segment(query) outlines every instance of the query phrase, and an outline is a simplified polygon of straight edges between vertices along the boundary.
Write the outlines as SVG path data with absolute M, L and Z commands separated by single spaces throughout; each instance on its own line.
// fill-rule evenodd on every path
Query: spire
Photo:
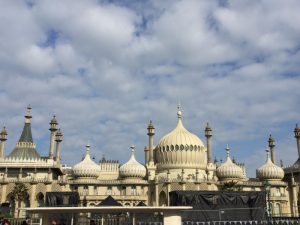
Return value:
M 177 112 L 178 119 L 181 120 L 182 117 L 181 106 L 179 102 L 177 108 L 178 109 Z
M 271 156 L 271 160 L 274 164 L 275 162 L 275 141 L 272 136 L 271 133 L 268 140 L 268 142 Z
M 267 160 L 265 161 L 268 161 L 266 162 L 271 161 L 270 156 L 270 154 L 269 149 L 264 150 L 266 151 L 267 156 Z
M 86 146 L 86 155 L 89 155 L 90 151 L 90 145 L 88 141 L 88 144 Z
M 228 143 L 226 146 L 226 158 L 229 159 L 229 157 L 230 149 Z
M 31 129 L 31 117 L 32 119 L 31 113 L 31 109 L 32 109 L 29 104 L 28 108 L 27 106 L 27 111 L 25 117 L 25 122 L 23 130 L 19 140 L 19 142 L 22 142 L 33 143 L 33 141 Z
M 25 118 L 25 123 L 31 123 L 31 117 L 32 119 L 31 113 L 31 109 L 32 109 L 30 105 L 29 106 L 28 104 L 26 113 Z
M 132 144 L 130 148 L 131 148 L 131 157 L 134 157 L 135 146 Z
M 27 111 L 25 117 L 25 122 L 22 133 L 14 149 L 8 156 L 9 158 L 13 158 L 20 159 L 20 160 L 27 159 L 36 160 L 41 158 L 37 151 L 36 150 L 36 146 L 34 142 L 33 141 L 31 129 L 31 117 L 32 119 L 31 113 L 31 109 L 30 105 L 27 107 Z

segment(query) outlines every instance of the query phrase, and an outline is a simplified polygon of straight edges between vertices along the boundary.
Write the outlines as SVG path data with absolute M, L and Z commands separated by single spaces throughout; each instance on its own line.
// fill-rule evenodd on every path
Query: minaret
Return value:
M 145 164 L 148 164 L 149 160 L 149 148 L 148 150 L 147 146 L 144 147 L 145 160 Z
M 7 132 L 5 126 L 4 126 L 0 133 L 0 157 L 1 159 L 4 158 L 4 153 L 5 143 L 7 139 Z
M 153 126 L 151 119 L 150 122 L 147 128 L 148 132 L 147 134 L 149 137 L 149 159 L 148 163 L 149 165 L 153 165 L 154 164 L 153 155 L 153 137 L 155 133 L 155 131 L 154 124 Z
M 296 124 L 296 126 L 294 130 L 295 137 L 297 142 L 298 156 L 300 159 L 300 127 L 299 129 L 298 124 Z
M 56 159 L 57 163 L 60 163 L 60 142 L 62 142 L 62 138 L 63 136 L 60 129 L 57 130 L 59 131 L 57 131 L 55 136 L 56 146 Z
M 205 134 L 207 145 L 207 163 L 211 163 L 212 162 L 211 149 L 211 144 L 212 130 L 210 126 L 209 127 L 209 123 L 207 123 L 207 125 L 205 129 Z
M 52 159 L 53 159 L 54 150 L 55 134 L 56 130 L 57 132 L 57 125 L 58 125 L 55 115 L 54 115 L 50 122 L 50 127 L 49 129 L 51 133 L 50 134 L 50 141 L 49 154 L 49 158 Z
M 270 134 L 268 142 L 269 143 L 269 147 L 271 155 L 271 160 L 275 165 L 275 141 L 272 136 L 271 134 Z

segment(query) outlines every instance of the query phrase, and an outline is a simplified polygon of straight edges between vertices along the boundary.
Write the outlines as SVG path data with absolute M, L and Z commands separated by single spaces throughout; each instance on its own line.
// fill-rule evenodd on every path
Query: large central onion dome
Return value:
M 89 178 L 96 178 L 98 177 L 101 170 L 100 166 L 95 163 L 90 157 L 89 150 L 90 152 L 90 144 L 86 145 L 86 154 L 83 160 L 79 163 L 74 166 L 73 165 L 73 170 L 74 174 L 76 177 Z
M 160 172 L 166 172 L 170 169 L 199 169 L 205 170 L 207 162 L 207 158 L 206 149 L 202 141 L 194 134 L 190 132 L 183 126 L 182 121 L 182 114 L 180 110 L 180 106 L 178 106 L 178 110 L 177 114 L 178 118 L 178 122 L 176 128 L 169 133 L 164 136 L 159 142 L 154 151 L 155 157 L 155 162 L 157 163 L 157 167 Z
M 271 160 L 269 156 L 269 152 L 267 149 L 267 158 L 266 163 L 256 170 L 256 176 L 261 180 L 282 180 L 284 176 L 284 172 L 282 168 L 274 164 Z
M 222 165 L 217 168 L 217 177 L 221 180 L 238 180 L 243 178 L 244 177 L 242 168 L 234 163 L 232 161 L 229 155 L 230 148 L 229 150 L 228 144 L 226 148 L 226 153 L 227 155 L 226 160 Z
M 146 175 L 146 169 L 143 165 L 136 161 L 134 154 L 134 148 L 135 148 L 132 144 L 131 149 L 131 156 L 128 162 L 121 166 L 119 170 L 120 171 L 120 175 L 122 178 L 129 179 L 139 178 L 141 179 L 145 177 Z

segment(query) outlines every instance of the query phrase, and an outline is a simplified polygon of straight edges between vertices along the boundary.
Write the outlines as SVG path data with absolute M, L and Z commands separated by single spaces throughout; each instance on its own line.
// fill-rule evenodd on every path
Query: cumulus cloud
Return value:
M 56 114 L 64 135 L 62 146 L 62 159 L 64 163 L 73 164 L 81 159 L 85 144 L 89 141 L 92 145 L 92 152 L 99 160 L 103 155 L 125 162 L 129 156 L 129 146 L 134 143 L 137 147 L 137 158 L 143 162 L 143 148 L 147 144 L 146 127 L 151 118 L 156 128 L 155 143 L 176 125 L 176 106 L 179 99 L 183 105 L 184 126 L 204 139 L 203 130 L 207 121 L 212 124 L 214 153 L 217 158 L 224 157 L 224 148 L 227 142 L 232 146 L 232 154 L 249 168 L 248 175 L 254 176 L 254 169 L 261 164 L 269 133 L 273 134 L 278 144 L 277 159 L 283 158 L 286 164 L 292 163 L 297 152 L 292 133 L 295 123 L 299 121 L 299 63 L 300 58 L 299 47 L 299 11 L 300 5 L 298 1 L 248 1 L 238 2 L 200 1 L 146 1 L 142 2 L 124 1 L 49 1 L 1 2 L 0 39 L 0 85 L 1 122 L 7 126 L 9 137 L 6 153 L 11 151 L 20 134 L 26 105 L 30 103 L 33 107 L 33 131 L 40 153 L 47 156 L 49 137 L 48 124 L 52 115 Z

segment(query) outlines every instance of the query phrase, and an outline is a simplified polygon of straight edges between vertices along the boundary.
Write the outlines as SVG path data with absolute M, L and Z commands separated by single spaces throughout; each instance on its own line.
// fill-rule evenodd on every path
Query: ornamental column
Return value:
M 145 164 L 147 165 L 149 161 L 149 150 L 146 145 L 144 149 L 145 159 Z
M 296 124 L 296 126 L 294 130 L 295 137 L 297 142 L 298 156 L 300 159 L 300 127 L 299 129 L 298 124 Z
M 170 204 L 170 198 L 169 193 L 171 190 L 171 181 L 170 176 L 170 172 L 168 169 L 167 176 L 167 182 L 166 180 L 167 188 L 167 206 L 171 205 Z
M 57 130 L 59 131 L 57 131 L 55 136 L 56 146 L 56 162 L 59 163 L 60 163 L 60 144 L 62 141 L 62 137 L 63 137 L 62 133 L 60 129 Z
M 4 153 L 5 143 L 7 139 L 7 132 L 5 126 L 4 126 L 0 133 L 0 158 L 3 159 L 4 157 Z
M 50 134 L 50 141 L 49 154 L 49 158 L 52 159 L 53 159 L 54 147 L 55 137 L 55 133 L 57 130 L 57 125 L 58 125 L 55 115 L 54 115 L 50 122 L 50 127 L 49 129 L 51 133 Z
M 153 155 L 153 137 L 155 133 L 155 131 L 154 124 L 153 126 L 151 119 L 150 122 L 147 128 L 148 132 L 147 134 L 149 137 L 149 159 L 148 163 L 149 165 L 153 165 L 154 164 Z
M 269 143 L 269 147 L 271 154 L 271 161 L 275 164 L 276 164 L 275 161 L 275 141 L 272 136 L 271 134 L 270 134 L 268 142 Z
M 207 146 L 207 163 L 212 163 L 211 148 L 211 144 L 212 130 L 210 126 L 209 127 L 209 123 L 207 123 L 207 125 L 205 129 L 205 134 Z
M 297 184 L 295 182 L 293 174 L 291 174 L 291 181 L 292 197 L 292 212 L 294 217 L 297 217 L 298 215 L 298 206 L 297 202 L 298 204 L 297 193 Z

